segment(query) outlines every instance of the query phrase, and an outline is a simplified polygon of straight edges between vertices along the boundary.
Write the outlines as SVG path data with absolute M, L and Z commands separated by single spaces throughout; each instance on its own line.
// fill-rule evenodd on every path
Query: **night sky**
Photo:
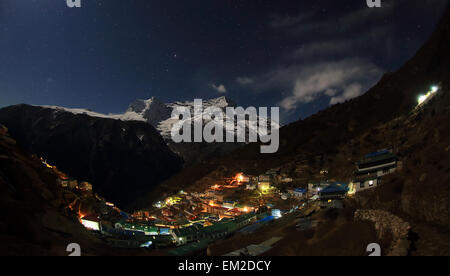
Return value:
M 365 0 L 184 0 L 82 0 L 82 8 L 69 9 L 64 0 L 0 0 L 0 107 L 21 103 L 87 108 L 102 113 L 121 113 L 136 99 L 154 96 L 165 102 L 227 96 L 241 106 L 282 106 L 282 122 L 286 123 L 312 114 L 332 104 L 344 101 L 363 93 L 380 79 L 383 73 L 395 70 L 414 54 L 430 35 L 443 12 L 448 0 L 385 0 L 381 9 L 368 9 Z

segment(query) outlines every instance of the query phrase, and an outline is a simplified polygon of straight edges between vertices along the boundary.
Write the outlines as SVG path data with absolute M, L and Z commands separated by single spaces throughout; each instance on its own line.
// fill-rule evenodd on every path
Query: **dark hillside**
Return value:
M 124 207 L 141 194 L 150 190 L 161 182 L 180 170 L 182 166 L 182 160 L 169 149 L 157 131 L 147 123 L 134 121 L 124 121 L 93 117 L 83 114 L 77 115 L 64 111 L 25 105 L 19 105 L 0 109 L 0 122 L 8 127 L 11 135 L 17 142 L 24 149 L 46 159 L 50 163 L 78 180 L 92 182 L 95 191 L 106 198 Z

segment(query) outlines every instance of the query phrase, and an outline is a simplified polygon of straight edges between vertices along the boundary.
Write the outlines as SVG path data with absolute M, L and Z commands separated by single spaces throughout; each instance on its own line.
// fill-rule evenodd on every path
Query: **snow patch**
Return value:
M 139 99 L 131 104 L 125 113 L 121 114 L 103 114 L 80 108 L 67 108 L 56 106 L 40 106 L 44 108 L 54 109 L 56 111 L 63 111 L 78 115 L 84 114 L 93 117 L 95 117 L 125 121 L 139 121 L 146 122 L 154 126 L 164 139 L 170 139 L 173 125 L 178 122 L 178 119 L 172 119 L 171 116 L 173 110 L 178 107 L 187 107 L 193 115 L 194 105 L 194 101 L 177 102 L 165 104 L 154 97 L 146 100 Z M 226 118 L 226 107 L 236 107 L 235 103 L 224 96 L 221 97 L 203 101 L 203 109 L 204 113 L 201 115 L 193 116 L 191 119 L 191 124 L 197 121 L 203 120 L 203 126 L 212 121 L 204 118 L 205 111 L 208 107 L 217 107 L 222 110 L 226 119 L 224 123 L 224 133 L 227 133 L 227 126 L 236 133 L 237 127 L 244 127 L 243 123 L 240 126 L 230 125 L 234 118 Z M 246 122 L 247 131 L 252 131 L 258 134 L 258 129 L 256 124 L 250 124 Z M 270 120 L 266 120 L 265 118 L 261 118 L 262 122 L 263 122 L 270 126 Z M 260 133 L 260 135 L 267 135 L 267 133 Z M 142 140 L 143 136 L 138 138 Z

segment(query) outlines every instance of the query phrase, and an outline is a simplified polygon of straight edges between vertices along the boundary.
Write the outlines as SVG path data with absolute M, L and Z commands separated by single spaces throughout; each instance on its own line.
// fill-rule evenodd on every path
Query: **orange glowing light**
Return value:
M 52 169 L 56 168 L 56 166 L 53 166 L 48 163 L 47 164 L 47 160 L 46 162 L 42 157 L 41 160 L 46 167 Z
M 78 219 L 81 224 L 82 222 L 82 220 L 86 215 L 80 212 L 78 212 Z
M 237 174 L 235 178 L 237 182 L 241 183 L 242 182 L 244 181 L 244 177 L 242 173 L 238 174 Z

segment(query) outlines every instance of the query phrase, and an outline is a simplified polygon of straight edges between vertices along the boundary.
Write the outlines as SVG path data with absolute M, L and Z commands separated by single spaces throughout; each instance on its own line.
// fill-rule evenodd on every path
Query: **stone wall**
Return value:
M 410 248 L 410 242 L 408 239 L 409 232 L 411 227 L 409 223 L 404 221 L 400 218 L 388 212 L 380 210 L 357 210 L 354 215 L 355 220 L 370 221 L 374 223 L 377 232 L 380 239 L 386 238 L 388 234 L 392 236 L 392 242 L 391 246 L 387 252 L 387 256 L 407 256 Z

